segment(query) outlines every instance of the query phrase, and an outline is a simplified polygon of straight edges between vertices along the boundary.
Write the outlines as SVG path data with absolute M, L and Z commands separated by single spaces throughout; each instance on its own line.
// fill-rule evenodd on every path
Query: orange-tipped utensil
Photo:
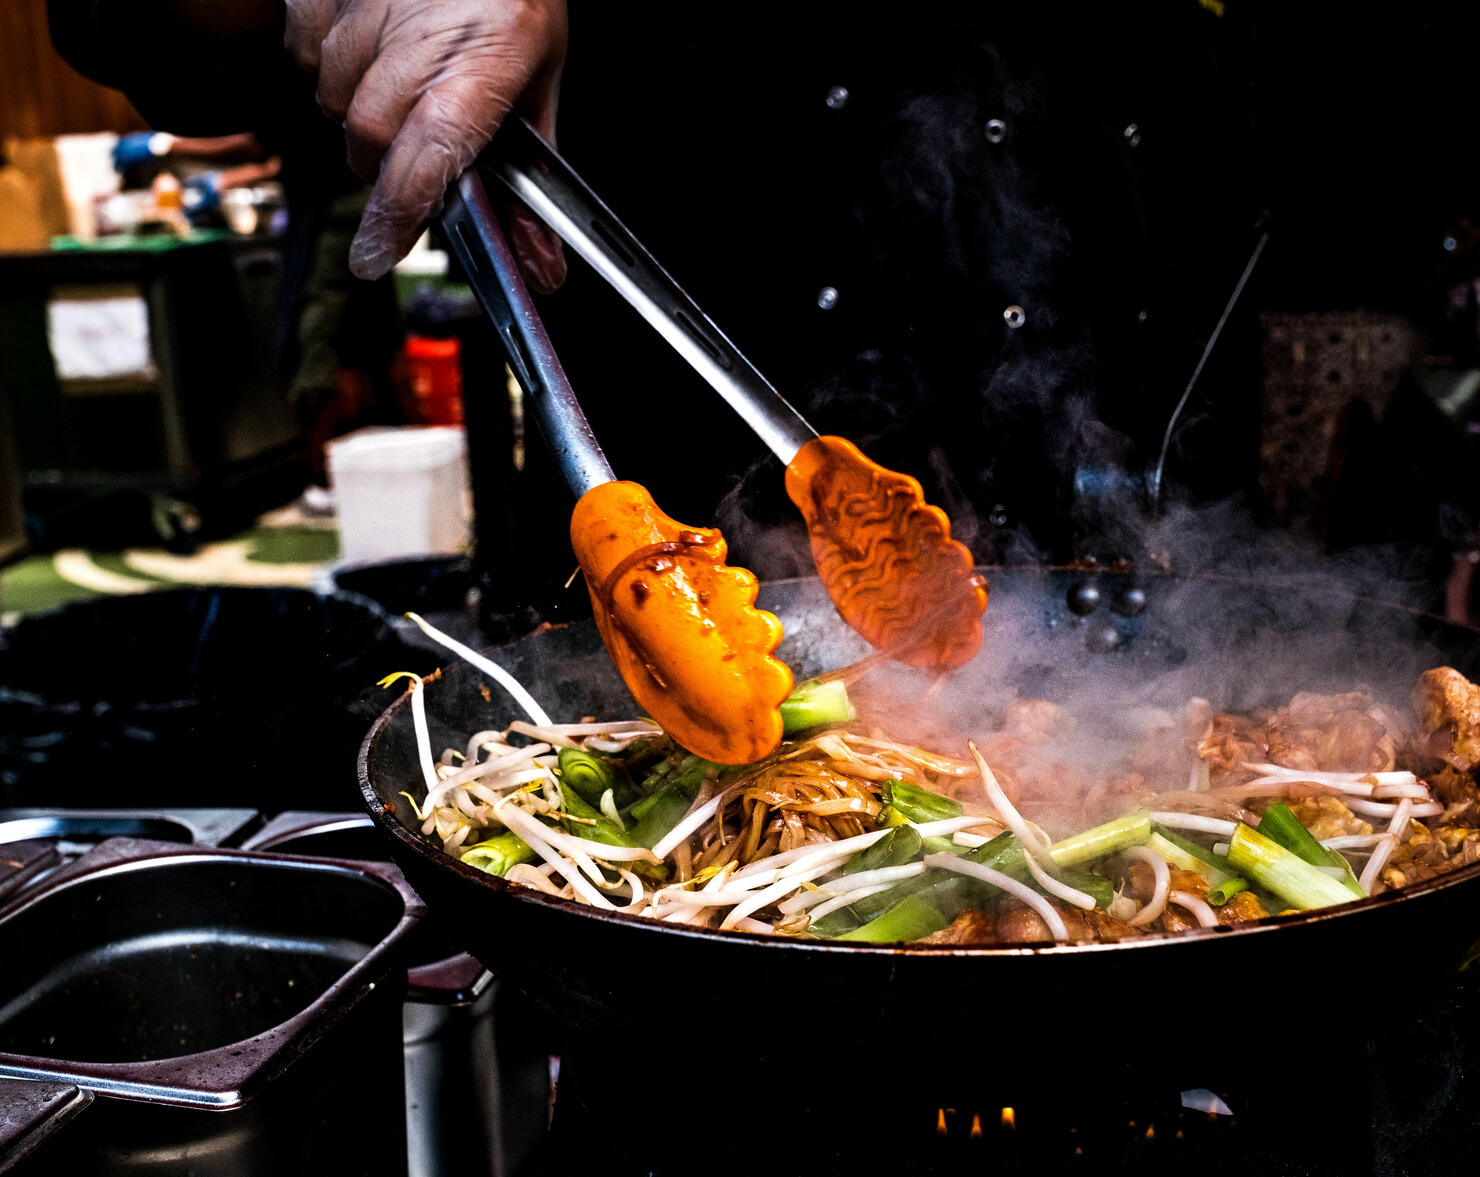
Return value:
M 526 122 L 509 119 L 495 140 L 491 161 L 499 178 L 617 290 L 740 415 L 787 467 L 787 490 L 807 521 L 814 563 L 841 616 L 876 648 L 912 665 L 944 670 L 966 663 L 979 648 L 987 591 L 986 580 L 974 571 L 968 548 L 951 538 L 948 517 L 926 502 L 918 481 L 875 464 L 844 438 L 820 436 L 692 301 L 574 171 Z
M 783 733 L 779 707 L 793 688 L 790 668 L 772 656 L 783 634 L 777 617 L 754 606 L 759 582 L 748 570 L 725 565 L 726 545 L 718 530 L 685 527 L 661 511 L 643 486 L 617 480 L 587 421 L 554 352 L 474 169 L 467 171 L 450 192 L 441 222 L 478 298 L 497 329 L 514 373 L 567 481 L 577 498 L 570 537 L 590 592 L 597 625 L 615 665 L 642 708 L 688 750 L 723 764 L 751 763 L 775 750 Z

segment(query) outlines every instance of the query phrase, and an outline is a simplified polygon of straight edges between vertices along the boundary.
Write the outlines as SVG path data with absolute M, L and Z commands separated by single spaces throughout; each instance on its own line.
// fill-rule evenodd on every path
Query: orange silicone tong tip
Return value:
M 982 641 L 981 619 L 988 598 L 986 579 L 974 571 L 970 550 L 950 537 L 950 522 L 943 511 L 926 503 L 918 480 L 887 469 L 866 457 L 853 443 L 836 436 L 821 436 L 805 444 L 786 469 L 787 492 L 806 519 L 814 562 L 824 586 L 844 620 L 875 647 L 910 665 L 941 670 L 957 667 L 973 658 Z
M 724 564 L 727 547 L 718 530 L 686 527 L 660 511 L 645 488 L 633 482 L 618 481 L 598 485 L 579 499 L 571 520 L 571 541 L 590 590 L 596 621 L 611 658 L 641 707 L 684 747 L 704 758 L 725 764 L 751 763 L 775 751 L 783 735 L 779 707 L 793 687 L 791 670 L 772 655 L 783 635 L 776 616 L 754 606 L 759 583 L 750 571 Z

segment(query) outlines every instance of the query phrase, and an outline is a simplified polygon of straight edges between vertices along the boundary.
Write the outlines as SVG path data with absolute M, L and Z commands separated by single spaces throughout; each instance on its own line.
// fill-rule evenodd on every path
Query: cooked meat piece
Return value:
M 1200 926 L 1199 921 L 1192 914 L 1182 907 L 1169 903 L 1162 915 L 1153 923 L 1157 931 L 1180 932 L 1191 930 Z
M 1454 805 L 1474 802 L 1480 798 L 1480 792 L 1471 773 L 1460 771 L 1446 765 L 1437 771 L 1426 776 L 1425 780 L 1436 797 L 1447 805 Z
M 1416 821 L 1410 823 L 1407 840 L 1393 850 L 1388 869 L 1405 867 L 1411 864 L 1432 868 L 1443 868 L 1448 860 L 1449 852 L 1444 842 L 1439 838 L 1423 823 Z M 1435 870 L 1421 877 L 1430 877 Z
M 1377 709 L 1368 696 L 1355 692 L 1334 696 L 1322 696 L 1309 693 L 1297 694 L 1288 706 L 1278 709 L 1267 726 L 1269 760 L 1286 767 L 1316 771 L 1371 772 L 1391 770 L 1396 760 L 1397 743 L 1403 732 L 1389 730 L 1375 714 L 1391 714 Z
M 1143 861 L 1137 860 L 1130 863 L 1125 873 L 1130 895 L 1144 904 L 1154 892 L 1155 878 L 1153 868 Z M 1206 878 L 1196 872 L 1170 867 L 1170 890 L 1181 890 L 1205 897 L 1209 889 Z
M 1018 700 L 1010 705 L 1004 717 L 1003 728 L 1005 732 L 1031 742 L 1043 742 L 1073 731 L 1075 722 L 1061 706 L 1045 700 Z
M 1480 828 L 1455 825 L 1441 825 L 1434 831 L 1435 835 L 1444 846 L 1450 857 L 1448 864 L 1452 869 L 1480 860 Z
M 1190 893 L 1204 899 L 1210 889 L 1210 885 L 1206 876 L 1194 871 L 1190 871 L 1175 867 L 1169 867 L 1171 889 Z
M 1288 804 L 1295 815 L 1318 840 L 1347 835 L 1364 835 L 1373 833 L 1373 827 L 1367 822 L 1356 816 L 1340 798 L 1332 796 L 1317 797 L 1291 800 Z
M 1245 891 L 1234 895 L 1227 904 L 1214 909 L 1218 916 L 1220 923 L 1231 924 L 1264 918 L 1269 914 L 1252 892 Z
M 1096 909 L 1088 912 L 1053 904 L 1065 924 L 1071 940 L 1116 940 L 1138 934 L 1137 929 Z M 1015 904 L 1001 909 L 996 922 L 997 939 L 1003 943 L 1030 943 L 1045 942 L 1051 939 L 1048 929 L 1040 916 L 1031 908 Z
M 1414 691 L 1412 701 L 1418 717 L 1420 736 L 1419 751 L 1432 754 L 1461 772 L 1468 772 L 1480 763 L 1480 689 L 1451 667 L 1441 667 L 1425 671 Z
M 1206 732 L 1198 743 L 1196 749 L 1197 755 L 1208 762 L 1215 772 L 1244 774 L 1243 764 L 1263 762 L 1268 759 L 1268 740 L 1263 725 L 1253 718 L 1220 713 L 1214 716 Z
M 1263 918 L 1269 914 L 1251 891 L 1237 893 L 1225 906 L 1212 908 L 1220 923 L 1230 924 Z M 1178 868 L 1170 868 L 1170 889 L 1186 891 L 1205 899 L 1211 888 L 1206 876 Z M 1169 904 L 1165 912 L 1155 923 L 1162 931 L 1179 931 L 1198 926 L 1196 918 L 1182 908 Z M 1132 865 L 1129 871 L 1133 889 L 1139 881 L 1145 888 L 1139 893 L 1142 899 L 1148 898 L 1151 892 L 1151 869 L 1141 862 Z
M 1447 862 L 1437 866 L 1418 861 L 1411 861 L 1398 865 L 1390 864 L 1381 871 L 1381 880 L 1386 887 L 1393 889 L 1407 886 L 1436 877 L 1448 869 Z
M 915 943 L 966 946 L 980 946 L 994 944 L 997 940 L 995 921 L 990 913 L 976 908 L 967 908 L 958 915 L 947 928 L 920 939 Z

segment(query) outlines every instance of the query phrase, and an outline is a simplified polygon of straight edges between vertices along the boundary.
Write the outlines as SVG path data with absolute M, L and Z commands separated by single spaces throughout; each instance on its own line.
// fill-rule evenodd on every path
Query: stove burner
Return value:
M 617 1177 L 760 1171 L 790 1174 L 951 1174 L 1013 1172 L 1053 1175 L 1115 1172 L 1240 1177 L 1393 1177 L 1405 1174 L 1469 1174 L 1480 1161 L 1480 1032 L 1472 1026 L 1480 982 L 1472 977 L 1364 1039 L 1344 1004 L 1323 1001 L 1306 988 L 1247 1017 L 1211 1013 L 1202 1033 L 1158 1027 L 1150 1009 L 1134 1034 L 1088 1039 L 1085 1058 L 1062 1061 L 1061 1073 L 1014 1078 L 1030 1061 L 996 1058 L 987 1033 L 974 1046 L 957 1031 L 877 1044 L 871 1060 L 838 1060 L 822 1042 L 801 1064 L 754 1068 L 725 1063 L 739 1047 L 693 1052 L 712 1061 L 687 1084 L 671 1071 L 673 1102 L 648 1089 L 645 1112 L 617 1098 L 608 1056 L 567 1052 L 561 1060 L 550 1128 L 519 1177 L 587 1171 Z M 981 1056 L 981 1084 L 974 1092 L 931 1091 L 932 1054 L 974 1052 Z M 1252 1049 L 1259 1061 L 1236 1075 L 1225 1061 Z

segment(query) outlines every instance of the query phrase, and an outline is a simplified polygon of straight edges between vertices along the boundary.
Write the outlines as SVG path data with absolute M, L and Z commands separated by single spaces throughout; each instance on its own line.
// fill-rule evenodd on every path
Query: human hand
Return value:
M 374 185 L 350 252 L 350 269 L 362 279 L 382 276 L 411 248 L 425 223 L 440 210 L 446 188 L 475 158 L 516 103 L 545 137 L 553 139 L 558 82 L 566 44 L 565 0 L 287 0 L 286 44 L 301 66 L 318 72 L 318 97 L 323 110 L 344 123 L 351 168 Z M 507 225 L 510 243 L 532 288 L 547 293 L 564 281 L 565 266 L 558 239 L 523 206 L 516 206 Z

